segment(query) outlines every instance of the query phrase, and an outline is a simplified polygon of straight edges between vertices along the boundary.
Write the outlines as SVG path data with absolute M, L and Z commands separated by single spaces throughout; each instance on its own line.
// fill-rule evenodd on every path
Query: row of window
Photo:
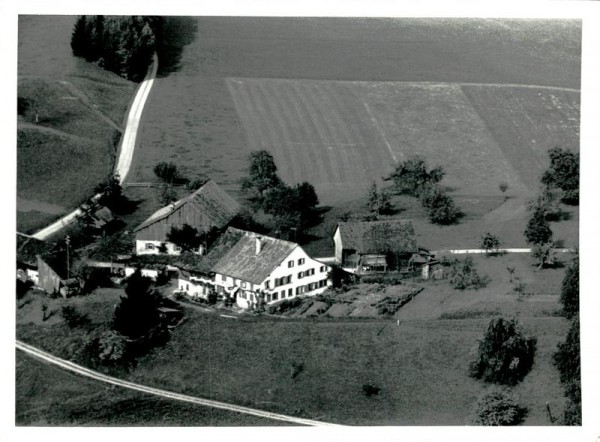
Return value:
M 327 287 L 327 278 L 319 281 L 305 285 L 297 287 L 296 290 L 296 295 L 304 294 L 323 287 Z M 275 292 L 271 294 L 266 294 L 266 302 L 275 301 L 281 299 L 286 299 L 286 293 L 288 298 L 293 296 L 293 289 L 290 289 L 279 292 Z
M 305 258 L 301 258 L 297 260 L 297 265 L 299 266 L 304 264 L 305 262 Z M 288 260 L 288 268 L 290 268 L 294 267 L 295 263 L 294 260 L 290 260 L 289 262 Z
M 274 288 L 291 283 L 292 275 L 288 275 L 283 277 L 274 279 L 274 283 L 273 288 Z M 298 279 L 311 276 L 315 274 L 315 270 L 316 269 L 312 268 L 305 271 L 302 271 L 297 274 Z M 327 266 L 321 266 L 319 269 L 321 273 L 327 272 Z M 268 279 L 265 283 L 265 289 L 270 289 L 270 282 Z M 244 287 L 243 283 L 241 287 Z

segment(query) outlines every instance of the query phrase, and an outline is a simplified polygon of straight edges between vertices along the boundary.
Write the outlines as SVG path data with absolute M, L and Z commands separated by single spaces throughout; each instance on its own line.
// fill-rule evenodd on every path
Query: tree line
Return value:
M 71 36 L 71 47 L 74 56 L 83 58 L 89 62 L 94 62 L 104 69 L 111 71 L 129 80 L 138 82 L 143 80 L 157 45 L 157 39 L 164 19 L 160 17 L 138 16 L 87 16 L 83 15 L 78 17 Z

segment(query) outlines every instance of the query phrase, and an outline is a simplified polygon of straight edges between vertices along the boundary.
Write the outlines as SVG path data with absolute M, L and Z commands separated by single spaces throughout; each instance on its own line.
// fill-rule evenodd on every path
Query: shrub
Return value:
M 460 210 L 456 208 L 454 202 L 450 196 L 442 190 L 440 186 L 430 186 L 422 195 L 421 203 L 426 210 L 430 221 L 435 224 L 447 225 L 455 223 L 461 215 Z
M 125 357 L 127 345 L 126 339 L 117 332 L 111 330 L 103 333 L 99 336 L 97 341 L 98 351 L 98 357 L 102 362 L 109 363 L 121 362 Z
M 546 212 L 540 208 L 536 208 L 528 222 L 524 233 L 526 240 L 529 244 L 543 244 L 550 243 L 552 239 L 552 231 L 546 218 Z
M 508 183 L 504 182 L 501 182 L 498 187 L 499 187 L 499 190 L 504 194 L 508 188 L 509 187 Z
M 368 384 L 363 384 L 362 389 L 363 394 L 368 397 L 375 396 L 373 395 L 378 395 L 381 389 L 377 386 L 372 384 L 373 383 L 366 383 Z
M 581 402 L 580 372 L 581 368 L 580 355 L 580 326 L 578 317 L 577 316 L 571 321 L 571 325 L 564 342 L 559 343 L 557 351 L 553 356 L 553 362 L 559 371 L 561 383 L 565 385 L 565 395 L 572 401 L 576 403 Z
M 478 400 L 475 415 L 472 422 L 477 425 L 492 426 L 498 426 L 517 425 L 521 423 L 527 411 L 527 409 L 519 405 L 515 396 L 508 391 L 500 389 L 494 389 L 493 391 L 484 393 Z
M 579 258 L 576 257 L 566 271 L 562 283 L 560 298 L 560 300 L 564 314 L 568 319 L 572 318 L 579 313 Z
M 90 321 L 87 315 L 80 313 L 74 306 L 66 305 L 62 307 L 61 313 L 67 324 L 70 328 L 74 328 L 81 327 L 90 323 Z
M 469 373 L 472 377 L 493 383 L 513 385 L 522 380 L 532 367 L 537 339 L 524 336 L 521 326 L 516 319 L 492 318 L 487 329 L 479 343 L 475 358 L 469 363 Z
M 463 260 L 464 261 L 457 260 L 453 266 L 451 272 L 450 281 L 453 287 L 454 288 L 459 290 L 472 289 L 479 289 L 486 286 L 490 279 L 486 276 L 480 276 L 477 271 L 474 262 L 472 258 L 468 257 Z
M 485 249 L 488 254 L 491 253 L 497 252 L 500 246 L 501 242 L 499 237 L 489 232 L 487 232 L 482 235 L 480 244 L 481 248 Z
M 27 292 L 33 287 L 33 282 L 29 280 L 25 281 L 23 281 L 19 279 L 17 279 L 16 286 L 16 291 L 17 299 L 22 299 Z
M 178 179 L 180 175 L 176 165 L 172 162 L 166 163 L 168 162 L 158 162 L 153 169 L 156 176 L 166 183 L 172 184 L 174 182 Z

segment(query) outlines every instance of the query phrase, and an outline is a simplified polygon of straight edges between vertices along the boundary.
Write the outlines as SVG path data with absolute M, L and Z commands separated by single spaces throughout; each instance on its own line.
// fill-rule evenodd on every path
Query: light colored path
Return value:
M 135 97 L 128 115 L 125 131 L 120 141 L 118 160 L 115 169 L 115 173 L 119 175 L 121 184 L 123 183 L 129 171 L 131 164 L 139 125 L 144 105 L 152 87 L 158 68 L 158 59 L 155 53 L 153 61 L 146 78 L 141 84 Z M 82 211 L 79 208 L 74 211 L 35 233 L 33 237 L 40 240 L 44 240 L 75 221 L 78 217 L 82 215 Z M 91 199 L 96 200 L 100 199 L 101 194 L 97 194 Z
M 484 249 L 449 249 L 445 250 L 431 251 L 432 254 L 448 253 L 453 254 L 484 254 L 489 252 Z M 494 253 L 530 253 L 532 248 L 503 248 L 501 249 L 497 249 Z M 561 248 L 557 248 L 552 251 L 559 253 L 574 253 L 576 249 Z
M 151 70 L 141 84 L 129 112 L 125 130 L 119 146 L 119 151 L 118 161 L 114 172 L 119 175 L 121 184 L 124 182 L 131 165 L 139 126 L 143 109 L 150 92 L 155 79 L 158 67 L 158 59 L 156 54 L 154 54 Z
M 263 418 L 281 421 L 299 425 L 316 426 L 338 426 L 340 425 L 318 421 L 289 416 L 212 400 L 194 397 L 146 386 L 118 379 L 86 368 L 63 359 L 59 358 L 30 345 L 17 340 L 16 343 L 16 348 L 28 354 L 44 361 L 80 375 L 103 382 L 125 388 L 161 397 L 234 412 L 251 415 Z

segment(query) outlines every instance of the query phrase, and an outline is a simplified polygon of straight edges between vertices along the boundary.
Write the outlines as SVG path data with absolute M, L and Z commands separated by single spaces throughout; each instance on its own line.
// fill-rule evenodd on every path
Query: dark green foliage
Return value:
M 207 303 L 210 305 L 214 305 L 217 303 L 218 299 L 218 295 L 216 291 L 212 290 L 210 290 L 207 296 Z
M 133 81 L 141 81 L 144 77 L 155 50 L 156 40 L 153 25 L 156 31 L 162 22 L 149 17 L 131 16 L 103 16 L 99 15 L 91 17 L 80 16 L 76 22 L 71 39 L 71 47 L 74 55 L 96 63 L 101 67 Z
M 88 325 L 90 321 L 87 315 L 80 313 L 74 306 L 68 305 L 63 306 L 61 311 L 62 315 L 66 322 L 69 328 L 75 328 L 82 327 Z
M 103 235 L 95 242 L 93 254 L 93 258 L 97 260 L 109 260 L 113 259 L 118 255 L 122 255 L 132 253 L 132 244 L 131 240 L 122 235 L 117 234 L 113 235 Z
M 473 377 L 488 382 L 509 385 L 514 385 L 523 379 L 530 370 L 533 364 L 536 345 L 536 339 L 524 336 L 523 330 L 516 319 L 492 318 L 486 331 L 478 346 L 476 357 L 469 363 L 469 374 Z
M 271 305 L 267 306 L 267 312 L 270 314 L 282 314 L 289 311 L 293 310 L 299 307 L 303 303 L 302 298 L 294 297 L 295 298 L 286 299 L 278 303 Z
M 128 279 L 125 291 L 126 295 L 122 297 L 120 302 L 115 309 L 113 327 L 115 331 L 131 339 L 138 339 L 149 334 L 151 330 L 159 326 L 159 315 L 157 309 L 159 306 L 159 299 L 154 291 L 151 287 L 151 279 L 142 276 L 140 269 L 137 269 Z
M 366 383 L 368 384 L 363 384 L 362 388 L 362 392 L 366 397 L 370 397 L 378 395 L 381 389 L 381 388 L 371 383 Z
M 332 288 L 339 288 L 343 285 L 355 284 L 355 275 L 352 274 L 345 271 L 340 267 L 333 265 L 332 264 L 331 269 L 328 273 L 328 279 L 330 279 L 332 283 Z
M 577 255 L 573 260 L 571 264 L 567 269 L 564 276 L 561 289 L 560 300 L 564 314 L 568 318 L 570 319 L 579 314 L 579 259 Z
M 176 165 L 171 162 L 158 162 L 153 169 L 156 176 L 166 183 L 172 184 L 181 177 Z
M 17 299 L 22 299 L 27 292 L 33 287 L 33 282 L 29 280 L 27 281 L 23 281 L 17 278 L 16 283 L 16 291 Z
M 249 157 L 250 164 L 248 170 L 248 177 L 245 178 L 242 183 L 242 187 L 247 190 L 252 190 L 256 192 L 261 196 L 267 190 L 278 186 L 281 182 L 281 181 L 277 174 L 277 167 L 271 154 L 264 150 L 252 152 Z
M 83 348 L 84 356 L 87 361 L 87 365 L 96 365 L 115 366 L 127 362 L 130 353 L 128 344 L 124 336 L 112 330 L 104 330 L 106 331 L 95 330 L 85 335 L 83 341 Z
M 499 190 L 503 193 L 505 193 L 509 186 L 508 183 L 505 182 L 501 182 L 498 187 L 499 187 Z
M 182 251 L 196 251 L 202 242 L 202 237 L 197 229 L 185 223 L 182 227 L 172 226 L 170 231 L 167 234 L 167 240 L 180 247 L 181 247 Z
M 395 188 L 397 192 L 414 196 L 418 196 L 430 186 L 440 182 L 445 174 L 443 168 L 439 166 L 428 171 L 426 161 L 422 157 L 416 156 L 398 164 L 390 176 L 384 178 L 387 180 L 393 180 Z
M 560 262 L 556 256 L 554 249 L 554 244 L 550 243 L 544 244 L 534 244 L 532 248 L 531 255 L 534 260 L 538 266 L 538 269 L 541 269 L 545 267 L 551 267 L 558 266 Z
M 119 206 L 123 197 L 122 194 L 122 189 L 118 175 L 113 175 L 103 182 L 96 186 L 94 192 L 102 194 L 98 202 L 101 205 L 106 206 L 112 210 L 115 206 Z
M 500 426 L 517 425 L 522 422 L 524 417 L 527 413 L 527 409 L 519 405 L 515 396 L 507 390 L 499 389 L 495 389 L 490 392 L 485 393 L 478 399 L 475 415 L 473 419 L 473 424 L 488 426 Z
M 30 108 L 32 104 L 30 100 L 24 97 L 19 96 L 17 101 L 17 105 L 18 115 L 19 115 L 23 116 Z
M 564 193 L 563 202 L 576 205 L 579 203 L 579 154 L 573 152 L 569 150 L 556 147 L 549 151 L 550 163 L 550 167 L 546 170 L 541 179 L 542 183 L 549 187 L 561 189 Z
M 313 186 L 309 182 L 304 182 L 293 187 L 288 186 L 282 183 L 266 191 L 262 200 L 262 207 L 264 211 L 274 217 L 275 230 L 281 232 L 298 231 L 313 222 L 316 216 L 315 209 L 319 201 Z M 295 241 L 298 239 L 293 237 L 289 238 Z
M 191 191 L 195 191 L 199 189 L 208 181 L 208 177 L 199 177 L 187 183 L 187 188 Z
M 171 203 L 177 201 L 177 193 L 174 188 L 170 185 L 165 185 L 162 190 L 161 192 L 160 201 L 163 206 L 169 205 Z
M 429 220 L 434 224 L 447 225 L 455 223 L 461 215 L 460 210 L 456 208 L 453 199 L 439 186 L 436 185 L 427 187 L 422 194 L 421 201 L 422 205 L 426 209 Z
M 453 265 L 451 271 L 450 282 L 454 288 L 459 290 L 470 289 L 479 289 L 485 287 L 489 281 L 489 277 L 485 276 L 480 276 L 477 271 L 475 264 L 472 258 L 468 257 L 463 260 L 456 260 Z
M 554 363 L 560 373 L 560 380 L 566 387 L 566 394 L 573 402 L 581 402 L 580 372 L 581 368 L 580 357 L 580 325 L 578 315 L 571 320 L 571 325 L 567 334 L 565 341 L 559 344 L 557 352 L 553 355 Z
M 582 426 L 582 417 L 581 402 L 576 403 L 568 399 L 564 412 L 563 417 L 563 424 L 569 426 Z
M 499 237 L 489 232 L 485 232 L 481 238 L 481 248 L 485 249 L 487 253 L 495 252 L 499 249 L 501 242 Z
M 374 181 L 369 189 L 368 196 L 368 206 L 371 212 L 375 213 L 377 215 L 384 214 L 388 213 L 392 211 L 391 197 L 390 193 L 386 190 L 378 191 L 377 185 Z
M 84 266 L 80 273 L 80 279 L 83 281 L 81 290 L 82 294 L 90 293 L 94 290 L 99 287 L 112 287 L 113 283 L 110 278 L 110 275 L 107 269 L 97 268 Z
M 551 242 L 552 238 L 552 231 L 546 218 L 546 214 L 541 208 L 536 208 L 528 222 L 524 233 L 526 240 L 529 244 L 545 244 Z

